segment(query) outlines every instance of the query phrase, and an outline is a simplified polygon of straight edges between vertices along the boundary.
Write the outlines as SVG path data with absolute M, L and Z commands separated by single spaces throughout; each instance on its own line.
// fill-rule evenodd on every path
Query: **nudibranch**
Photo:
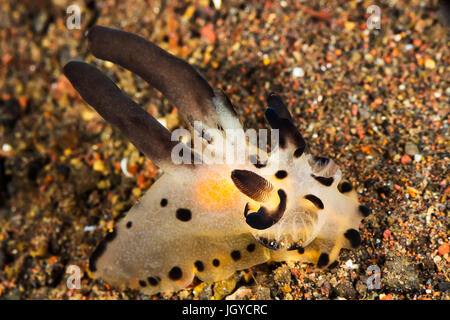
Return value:
M 278 143 L 269 152 L 254 145 L 249 139 L 245 140 L 245 152 L 252 161 L 208 163 L 197 152 L 209 147 L 215 155 L 228 155 L 223 146 L 234 146 L 236 141 L 228 132 L 244 132 L 236 110 L 223 91 L 212 88 L 192 66 L 141 37 L 125 32 L 95 25 L 87 33 L 90 49 L 95 57 L 115 63 L 137 74 L 162 93 L 179 111 L 194 136 L 194 140 L 182 142 L 173 139 L 173 135 L 163 125 L 121 92 L 115 84 L 95 67 L 81 61 L 71 61 L 64 68 L 64 73 L 84 100 L 90 105 L 107 121 L 116 127 L 164 172 L 143 196 L 104 238 L 92 254 L 88 265 L 93 275 L 113 285 L 139 289 L 146 294 L 174 291 L 187 287 L 196 275 L 201 281 L 212 282 L 227 278 L 237 271 L 270 261 L 303 261 L 323 268 L 336 263 L 341 248 L 356 248 L 362 243 L 358 229 L 362 219 L 370 214 L 370 209 L 358 202 L 357 194 L 352 184 L 342 178 L 340 170 L 333 160 L 311 155 L 286 106 L 275 93 L 268 96 L 265 116 Z M 172 155 L 177 153 L 189 161 L 176 161 Z M 203 129 L 196 128 L 196 122 L 200 122 Z M 214 134 L 208 135 L 210 129 L 215 130 Z

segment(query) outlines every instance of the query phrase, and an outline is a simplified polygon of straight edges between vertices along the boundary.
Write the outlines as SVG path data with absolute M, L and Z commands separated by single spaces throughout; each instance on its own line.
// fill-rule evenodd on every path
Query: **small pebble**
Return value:
M 433 59 L 429 58 L 425 60 L 425 67 L 428 69 L 435 69 L 436 65 L 436 63 Z
M 245 287 L 241 287 L 234 292 L 233 294 L 229 295 L 224 299 L 226 300 L 248 300 L 252 295 L 252 289 L 249 288 L 244 286 Z
M 3 144 L 2 149 L 3 152 L 10 152 L 12 150 L 12 146 L 8 144 L 4 143 L 6 144 Z
M 303 77 L 304 75 L 304 70 L 300 67 L 296 67 L 294 68 L 292 73 L 294 78 Z
M 415 144 L 411 142 L 407 142 L 405 145 L 405 150 L 406 154 L 410 155 L 411 156 L 415 156 L 413 155 L 419 154 L 419 150 L 417 146 Z
M 441 245 L 438 249 L 438 251 L 439 255 L 443 256 L 447 254 L 448 254 L 449 250 L 449 243 L 445 243 Z
M 93 169 L 96 171 L 101 172 L 105 171 L 105 167 L 103 161 L 101 160 L 96 160 L 93 165 Z

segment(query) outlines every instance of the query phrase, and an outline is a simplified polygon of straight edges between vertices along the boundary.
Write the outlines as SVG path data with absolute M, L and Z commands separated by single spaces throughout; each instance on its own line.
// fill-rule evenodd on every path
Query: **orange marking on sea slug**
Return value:
M 207 176 L 196 184 L 195 196 L 198 202 L 202 205 L 212 209 L 221 209 L 227 207 L 233 206 L 235 204 L 235 200 L 237 196 L 240 192 L 229 177 L 218 177 L 212 174 Z

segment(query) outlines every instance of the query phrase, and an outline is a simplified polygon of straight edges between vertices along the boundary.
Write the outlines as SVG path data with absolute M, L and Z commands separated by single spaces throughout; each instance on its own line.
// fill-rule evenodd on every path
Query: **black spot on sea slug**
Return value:
M 176 211 L 176 217 L 181 221 L 186 222 L 190 220 L 192 216 L 191 211 L 188 209 L 181 208 Z
M 250 155 L 249 157 L 250 161 L 255 167 L 259 169 L 265 167 L 267 165 L 267 161 L 265 162 L 261 162 L 257 155 Z
M 303 254 L 305 251 L 303 247 L 299 247 L 298 249 L 297 247 L 297 251 L 299 254 Z
M 212 266 L 218 267 L 220 264 L 220 260 L 218 259 L 214 259 L 212 263 L 214 265 Z
M 252 252 L 254 251 L 256 247 L 255 244 L 251 243 L 253 244 L 249 244 L 246 249 L 247 249 L 248 252 Z
M 333 177 L 327 177 L 317 176 L 313 174 L 310 175 L 317 181 L 323 185 L 327 186 L 331 186 L 334 180 Z
M 306 147 L 306 146 L 306 145 L 299 148 L 297 148 L 294 152 L 294 157 L 297 158 L 301 157 L 304 152 L 304 151 Z
M 345 181 L 343 182 L 341 182 L 338 186 L 338 190 L 342 193 L 346 193 L 351 191 L 352 190 L 352 186 L 349 182 Z
M 194 264 L 198 271 L 200 272 L 204 271 L 205 267 L 204 269 L 204 265 L 202 261 L 198 260 L 194 263 Z
M 162 198 L 160 203 L 161 207 L 165 207 L 168 203 L 168 200 L 164 198 Z
M 295 243 L 286 249 L 289 251 L 291 251 L 296 250 L 303 247 L 302 246 L 302 245 L 298 243 Z
M 171 280 L 178 280 L 182 278 L 182 271 L 177 265 L 170 270 L 168 275 Z
M 159 278 L 152 277 L 148 277 L 148 279 L 147 279 L 149 284 L 153 286 L 154 286 L 158 285 L 159 281 Z
M 267 239 L 268 238 L 262 237 L 260 237 L 256 240 L 258 240 L 260 244 L 261 244 L 267 248 L 273 250 L 278 250 L 280 249 L 279 245 L 276 241 Z
M 287 177 L 287 172 L 284 170 L 280 170 L 276 172 L 275 175 L 278 179 L 285 179 L 283 178 Z
M 260 162 L 254 164 L 254 166 L 258 169 L 263 168 L 268 164 L 264 163 L 258 163 Z
M 317 165 L 322 166 L 324 166 L 328 164 L 329 160 L 329 159 L 324 157 L 316 156 L 315 158 L 314 156 L 314 161 L 315 161 Z
M 139 280 L 139 285 L 142 287 L 146 287 L 147 285 L 147 283 L 143 280 Z
M 235 250 L 231 252 L 231 256 L 234 261 L 236 261 L 240 259 L 241 258 L 241 254 L 239 250 Z
M 358 231 L 354 229 L 349 229 L 345 232 L 344 236 L 349 240 L 351 245 L 353 248 L 357 248 L 359 247 L 361 243 L 361 239 L 360 235 Z
M 360 213 L 365 217 L 369 216 L 371 212 L 371 209 L 368 207 L 364 205 L 360 205 L 359 208 Z
M 324 207 L 323 203 L 319 198 L 314 195 L 310 194 L 309 194 L 304 197 L 304 198 L 310 201 L 319 209 L 324 209 Z
M 317 267 L 321 268 L 327 265 L 328 265 L 329 261 L 329 255 L 326 253 L 322 253 L 319 257 L 317 264 Z
M 128 229 L 132 227 L 132 222 L 130 221 L 129 220 L 126 224 L 126 228 L 128 228 Z

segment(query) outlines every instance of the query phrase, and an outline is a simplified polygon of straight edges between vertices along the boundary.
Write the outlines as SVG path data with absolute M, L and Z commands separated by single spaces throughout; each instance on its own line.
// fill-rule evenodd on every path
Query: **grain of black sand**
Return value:
M 449 299 L 449 234 L 447 210 L 449 192 L 449 29 L 443 25 L 437 1 L 378 1 L 382 16 L 381 30 L 369 30 L 366 26 L 368 1 L 321 1 L 327 7 L 295 1 L 225 1 L 218 10 L 207 1 L 184 2 L 180 1 L 90 1 L 82 7 L 81 30 L 67 30 L 66 9 L 70 0 L 1 2 L 0 23 L 0 84 L 0 299 L 187 299 L 234 298 L 283 299 Z M 125 92 L 171 129 L 180 126 L 176 109 L 140 79 L 118 67 L 95 59 L 88 51 L 82 31 L 95 23 L 139 34 L 195 65 L 214 86 L 222 87 L 230 97 L 247 127 L 265 127 L 263 112 L 267 93 L 278 92 L 287 103 L 313 153 L 334 158 L 357 189 L 361 202 L 370 206 L 374 214 L 361 226 L 362 244 L 359 250 L 341 252 L 341 263 L 331 271 L 318 271 L 308 265 L 295 263 L 264 264 L 238 273 L 228 280 L 213 284 L 196 282 L 192 287 L 172 295 L 146 296 L 130 290 L 119 291 L 100 281 L 93 281 L 87 272 L 88 257 L 108 229 L 121 218 L 158 176 L 157 168 L 82 101 L 62 74 L 62 66 L 70 60 L 85 60 L 96 65 L 114 79 Z M 81 290 L 67 290 L 65 269 L 70 265 L 78 265 L 83 273 Z M 366 285 L 367 271 L 372 264 L 381 268 L 381 289 L 369 290 Z M 129 177 L 120 169 L 123 158 L 127 161 Z

